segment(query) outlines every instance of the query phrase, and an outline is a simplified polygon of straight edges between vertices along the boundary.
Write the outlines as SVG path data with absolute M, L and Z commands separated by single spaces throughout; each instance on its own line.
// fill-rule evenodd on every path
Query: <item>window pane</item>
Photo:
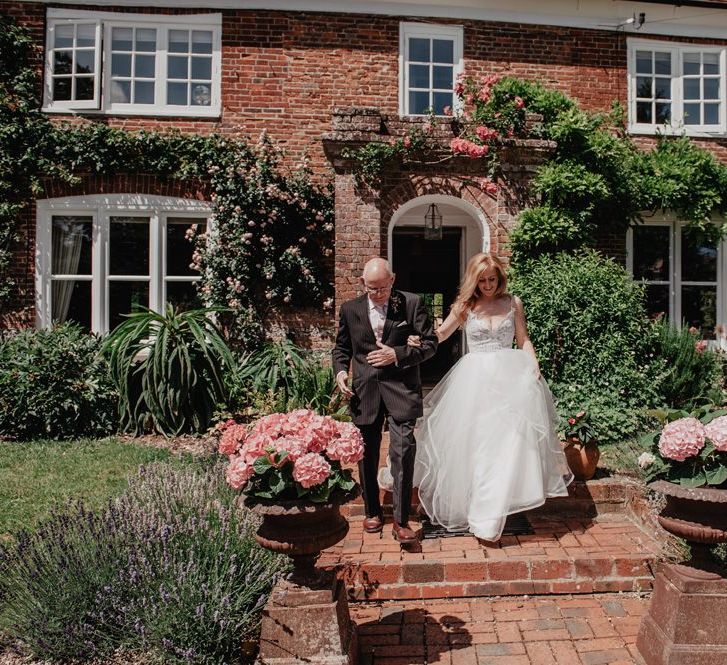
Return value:
M 637 110 L 637 122 L 642 123 L 652 123 L 652 106 L 651 102 L 638 102 L 636 106 Z
M 54 54 L 54 74 L 71 74 L 72 66 L 72 58 L 73 56 L 72 51 L 56 51 Z
M 716 286 L 682 286 L 682 318 L 685 326 L 699 328 L 702 339 L 714 339 L 716 323 Z
M 684 230 L 682 234 L 681 265 L 682 281 L 717 281 L 717 249 L 715 245 L 704 241 L 699 242 Z
M 212 62 L 211 58 L 193 57 L 192 59 L 191 74 L 191 78 L 194 79 L 211 80 L 211 66 Z
M 453 103 L 453 94 L 450 92 L 433 92 L 433 110 L 436 115 L 444 115 L 444 108 L 447 106 L 452 107 Z
M 117 51 L 132 51 L 132 44 L 133 30 L 130 28 L 112 28 L 112 50 Z
M 433 82 L 432 87 L 436 89 L 441 89 L 452 90 L 453 86 L 453 67 L 433 66 Z
M 189 77 L 188 70 L 188 56 L 170 56 L 168 59 L 168 78 L 173 79 L 186 79 Z
M 700 79 L 684 79 L 684 98 L 690 100 L 697 100 L 701 98 L 700 93 Z
M 633 268 L 634 278 L 638 280 L 643 279 L 650 281 L 670 281 L 670 267 L 669 263 L 670 251 L 670 228 L 665 226 L 635 226 L 633 230 Z
M 410 91 L 409 96 L 409 114 L 426 114 L 430 106 L 429 96 L 429 92 L 414 92 Z
M 187 30 L 169 30 L 169 51 L 179 53 L 189 53 L 189 35 Z
M 131 87 L 129 81 L 112 81 L 111 86 L 111 92 L 112 102 L 117 103 L 131 103 Z
M 76 51 L 76 73 L 85 74 L 93 74 L 95 66 L 95 51 Z
M 719 53 L 703 53 L 703 74 L 710 75 L 719 74 Z
M 71 48 L 73 45 L 74 29 L 74 25 L 56 25 L 54 33 L 54 48 Z
M 699 103 L 695 104 L 684 104 L 684 123 L 688 125 L 696 125 L 701 124 L 700 113 L 700 104 Z
M 90 332 L 91 326 L 91 294 L 92 282 L 88 280 L 53 280 L 51 292 L 51 320 L 60 322 L 73 321 L 78 323 Z
M 686 75 L 697 75 L 701 73 L 700 68 L 701 59 L 699 53 L 685 53 L 683 56 L 683 73 Z
M 719 99 L 720 83 L 720 79 L 704 79 L 703 83 L 704 85 L 704 99 Z
M 451 40 L 445 40 L 433 39 L 433 62 L 440 63 L 445 63 L 454 64 L 454 42 Z
M 94 97 L 94 77 L 76 77 L 76 100 L 92 100 Z
M 647 313 L 650 318 L 655 318 L 663 316 L 668 318 L 670 314 L 669 309 L 669 285 L 646 285 L 646 305 Z
M 123 217 L 111 217 L 109 236 L 110 274 L 115 275 L 149 275 L 149 220 L 145 218 Z
M 409 38 L 409 61 L 430 62 L 430 40 L 421 38 Z
M 155 56 L 151 55 L 137 55 L 135 57 L 135 76 L 143 78 L 154 78 L 155 74 Z
M 109 332 L 125 320 L 122 315 L 136 312 L 142 307 L 148 307 L 149 303 L 149 286 L 147 282 L 110 281 L 108 285 L 109 289 Z
M 203 54 L 212 54 L 212 31 L 200 31 L 194 30 L 192 33 L 192 53 Z
M 54 78 L 53 85 L 53 99 L 57 101 L 67 100 L 71 99 L 71 78 Z
M 187 98 L 188 84 L 184 83 L 168 83 L 167 88 L 167 104 L 172 105 L 187 105 Z
M 195 282 L 168 282 L 166 284 L 166 301 L 183 310 L 203 308 L 203 304 L 197 293 Z
M 409 86 L 413 88 L 429 88 L 430 84 L 429 79 L 429 66 L 425 65 L 415 65 L 409 64 Z
M 127 77 L 131 76 L 131 54 L 120 54 L 114 53 L 112 56 L 112 61 L 111 70 L 112 76 Z
M 655 74 L 662 74 L 671 75 L 671 57 L 670 53 L 666 52 L 655 52 L 654 54 Z
M 150 81 L 136 81 L 134 88 L 134 103 L 141 104 L 154 104 L 154 82 Z
M 655 99 L 671 99 L 671 80 L 663 78 L 654 78 Z
M 211 87 L 207 84 L 195 84 L 192 88 L 192 106 L 209 106 L 211 103 Z
M 646 98 L 651 99 L 653 95 L 652 88 L 653 79 L 650 77 L 637 77 L 637 86 L 636 93 L 637 97 L 642 98 Z
M 719 104 L 704 104 L 704 124 L 719 124 Z
M 652 53 L 649 51 L 636 51 L 636 69 L 637 73 L 642 74 L 649 74 L 653 73 L 652 66 Z
M 671 118 L 671 104 L 657 103 L 655 106 L 656 122 L 659 124 L 666 123 L 670 122 Z
M 204 233 L 207 223 L 203 220 L 184 218 L 169 218 L 167 222 L 166 241 L 166 261 L 167 265 L 166 276 L 187 276 L 198 275 L 198 272 L 190 267 L 195 243 L 186 236 L 195 229 L 199 233 Z
M 156 29 L 143 29 L 141 28 L 136 30 L 135 41 L 136 47 L 136 51 L 149 52 L 156 52 Z
M 91 275 L 92 268 L 91 261 L 92 239 L 92 217 L 55 216 L 52 218 L 51 235 L 52 250 L 51 267 L 52 275 Z
M 85 25 L 77 25 L 77 31 L 76 46 L 81 48 L 86 47 L 95 47 L 96 25 Z

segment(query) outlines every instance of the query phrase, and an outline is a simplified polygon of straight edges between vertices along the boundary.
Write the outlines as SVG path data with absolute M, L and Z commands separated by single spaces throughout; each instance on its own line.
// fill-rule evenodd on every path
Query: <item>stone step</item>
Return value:
M 605 592 L 650 590 L 653 582 L 653 571 L 662 546 L 647 534 L 627 515 L 614 513 L 580 518 L 535 514 L 531 511 L 527 514 L 535 534 L 504 537 L 497 543 L 489 543 L 468 535 L 423 540 L 420 545 L 404 549 L 393 539 L 388 521 L 383 534 L 366 534 L 362 528 L 362 517 L 350 517 L 350 533 L 342 543 L 324 552 L 319 562 L 322 567 L 337 569 L 347 585 L 352 601 L 406 599 L 463 598 L 499 595 L 516 595 L 583 594 Z

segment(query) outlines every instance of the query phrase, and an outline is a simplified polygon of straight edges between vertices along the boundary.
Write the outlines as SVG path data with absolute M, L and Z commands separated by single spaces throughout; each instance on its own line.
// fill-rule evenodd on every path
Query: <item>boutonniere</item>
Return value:
M 391 319 L 402 311 L 404 304 L 403 299 L 399 293 L 393 293 L 389 301 L 388 311 Z

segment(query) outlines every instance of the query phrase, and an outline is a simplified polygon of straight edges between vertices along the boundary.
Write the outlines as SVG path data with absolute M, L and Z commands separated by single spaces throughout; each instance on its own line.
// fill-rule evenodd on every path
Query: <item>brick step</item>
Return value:
M 521 536 L 504 536 L 497 544 L 481 541 L 471 535 L 423 540 L 420 545 L 404 549 L 392 538 L 388 524 L 382 535 L 363 533 L 361 518 L 350 518 L 351 529 L 344 543 L 323 552 L 319 564 L 328 568 L 336 568 L 346 582 L 350 598 L 355 601 L 404 599 L 467 598 L 500 595 L 586 594 L 590 593 L 647 590 L 652 586 L 654 568 L 660 552 L 660 544 L 641 531 L 635 522 L 624 515 L 609 514 L 593 518 L 559 518 L 537 515 L 527 514 L 535 533 Z

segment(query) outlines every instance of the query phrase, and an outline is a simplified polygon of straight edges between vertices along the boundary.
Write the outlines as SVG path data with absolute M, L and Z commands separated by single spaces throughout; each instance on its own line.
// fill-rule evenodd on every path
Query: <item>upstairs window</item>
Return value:
M 455 108 L 456 100 L 453 90 L 456 77 L 463 69 L 463 29 L 459 26 L 441 26 L 417 23 L 401 23 L 400 28 L 400 115 L 427 115 L 431 110 L 437 115 L 445 115 L 445 107 Z
M 173 16 L 161 15 L 157 16 L 54 9 L 49 8 L 44 106 L 45 111 L 115 113 L 127 115 L 195 116 L 214 117 L 220 113 L 220 63 L 221 19 L 219 14 Z
M 629 40 L 629 120 L 631 131 L 653 133 L 657 131 L 684 130 L 689 134 L 727 134 L 727 123 L 725 115 L 725 49 L 721 47 L 703 47 L 696 45 L 683 45 L 642 40 Z

